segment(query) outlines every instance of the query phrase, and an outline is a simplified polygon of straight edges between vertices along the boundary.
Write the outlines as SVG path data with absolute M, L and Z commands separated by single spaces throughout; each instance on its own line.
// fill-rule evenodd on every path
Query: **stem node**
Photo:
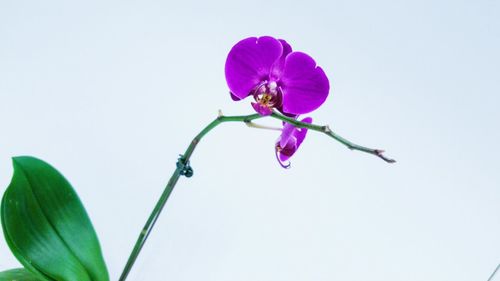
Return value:
M 192 168 L 189 163 L 189 160 L 186 160 L 183 155 L 180 155 L 180 156 L 176 164 L 176 166 L 179 171 L 180 175 L 182 175 L 188 178 L 193 176 L 194 172 Z

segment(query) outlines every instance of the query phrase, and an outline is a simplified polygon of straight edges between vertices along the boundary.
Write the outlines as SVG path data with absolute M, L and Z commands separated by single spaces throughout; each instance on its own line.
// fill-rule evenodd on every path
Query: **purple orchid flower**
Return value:
M 233 100 L 240 100 L 252 95 L 256 101 L 251 103 L 253 107 L 260 115 L 270 115 L 274 108 L 287 115 L 295 116 L 313 111 L 319 107 L 327 98 L 329 91 L 329 81 L 324 72 L 309 55 L 301 52 L 292 52 L 291 46 L 284 40 L 266 36 L 257 38 L 253 37 L 241 40 L 231 50 L 228 55 L 225 66 L 225 75 Z
M 276 157 L 281 166 L 285 168 L 289 168 L 290 166 L 289 158 L 297 151 L 299 147 L 302 143 L 306 136 L 307 132 L 307 128 L 297 128 L 291 124 L 285 122 L 283 127 L 282 132 L 275 145 Z M 313 119 L 310 116 L 305 118 L 300 121 L 311 124 Z

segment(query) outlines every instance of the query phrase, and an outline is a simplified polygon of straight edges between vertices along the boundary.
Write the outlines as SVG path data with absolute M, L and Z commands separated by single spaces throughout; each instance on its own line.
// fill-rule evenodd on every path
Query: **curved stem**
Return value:
M 384 150 L 378 149 L 374 149 L 358 145 L 348 140 L 333 132 L 328 125 L 318 125 L 301 122 L 295 119 L 281 114 L 274 111 L 271 115 L 271 117 L 275 118 L 294 125 L 296 127 L 301 128 L 305 128 L 316 131 L 321 132 L 333 138 L 346 146 L 352 150 L 356 150 L 371 154 L 376 156 L 382 159 L 388 163 L 395 163 L 396 161 L 383 155 Z
M 493 279 L 493 278 L 500 269 L 500 264 L 498 264 L 498 265 L 491 275 L 490 276 L 487 281 L 492 281 Z
M 193 174 L 189 165 L 189 161 L 197 145 L 205 135 L 221 123 L 228 122 L 243 122 L 248 125 L 252 123 L 253 120 L 265 117 L 258 114 L 245 115 L 239 116 L 225 116 L 219 113 L 219 116 L 205 127 L 202 131 L 195 136 L 183 155 L 181 155 L 177 163 L 176 168 L 154 208 L 142 230 L 131 253 L 118 281 L 124 281 L 127 277 L 155 224 L 178 180 L 183 175 L 189 177 Z M 375 155 L 383 159 L 387 162 L 391 163 L 395 162 L 394 160 L 384 157 L 381 150 L 367 148 L 353 143 L 343 138 L 331 131 L 329 127 L 305 123 L 299 121 L 276 112 L 274 112 L 269 116 L 294 125 L 300 128 L 306 128 L 324 133 L 350 148 L 351 149 L 361 151 Z M 190 169 L 191 173 L 187 172 Z
M 260 114 L 251 114 L 253 115 L 239 116 L 219 116 L 209 124 L 196 136 L 193 139 L 183 155 L 181 155 L 176 168 L 165 188 L 154 208 L 140 234 L 132 251 L 119 279 L 119 281 L 125 281 L 147 239 L 153 228 L 161 212 L 167 201 L 179 178 L 183 173 L 184 169 L 189 165 L 189 160 L 197 145 L 204 136 L 215 127 L 224 122 L 250 122 L 255 119 L 261 118 Z

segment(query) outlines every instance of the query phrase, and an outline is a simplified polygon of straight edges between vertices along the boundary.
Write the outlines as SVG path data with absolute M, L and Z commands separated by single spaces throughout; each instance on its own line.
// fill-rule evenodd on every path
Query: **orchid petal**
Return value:
M 290 138 L 294 133 L 295 128 L 296 129 L 292 124 L 284 122 L 286 123 L 284 125 L 282 131 L 279 141 L 280 148 L 281 147 L 285 147 Z
M 282 75 L 283 73 L 286 57 L 292 52 L 292 48 L 286 41 L 282 39 L 278 39 L 281 44 L 283 48 L 282 54 L 280 58 L 273 64 L 270 75 L 271 79 L 278 81 Z
M 225 66 L 225 74 L 227 83 L 232 94 L 241 99 L 247 97 L 255 87 L 264 81 L 268 80 L 272 65 L 282 56 L 283 47 L 280 41 L 272 37 L 266 36 L 257 38 L 255 37 L 244 39 L 236 44 L 231 50 L 228 55 Z
M 299 52 L 292 52 L 286 57 L 283 75 L 281 79 L 282 83 L 283 97 L 283 111 L 294 114 L 302 114 L 310 112 L 318 108 L 326 99 L 330 89 L 328 78 L 324 72 L 309 55 Z
M 297 141 L 295 137 L 292 137 L 288 139 L 288 141 L 284 147 L 282 147 L 279 153 L 279 159 L 282 161 L 286 161 L 294 154 L 298 147 L 297 146 Z
M 289 123 L 285 123 L 283 128 L 282 133 L 276 144 L 276 146 L 280 148 L 278 151 L 278 159 L 281 163 L 288 160 L 298 149 L 304 140 L 306 136 L 308 129 L 306 128 L 297 128 Z M 307 117 L 303 119 L 300 121 L 306 123 L 312 124 L 312 117 Z
M 229 92 L 230 96 L 233 101 L 239 101 L 242 99 L 236 96 L 231 92 Z
M 297 140 L 297 150 L 298 148 L 304 140 L 306 136 L 308 128 L 301 128 L 293 131 L 293 135 Z M 303 119 L 300 121 L 302 122 L 311 124 L 312 123 L 312 119 L 311 117 L 307 117 Z

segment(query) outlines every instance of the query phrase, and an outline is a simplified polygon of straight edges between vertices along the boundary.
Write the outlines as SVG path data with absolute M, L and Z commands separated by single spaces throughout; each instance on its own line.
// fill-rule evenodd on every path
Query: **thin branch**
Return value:
M 500 268 L 500 264 L 498 264 L 498 265 L 494 271 L 490 276 L 487 281 L 492 281 L 493 279 L 493 278 L 499 270 Z
M 220 124 L 226 122 L 243 122 L 249 126 L 260 126 L 251 121 L 265 117 L 261 115 L 256 114 L 237 116 L 224 116 L 219 109 L 218 116 L 194 137 L 184 154 L 179 157 L 176 168 L 142 230 L 130 255 L 118 281 L 124 281 L 127 277 L 150 234 L 171 193 L 181 176 L 192 177 L 193 171 L 189 164 L 189 161 L 196 147 L 205 135 Z M 334 133 L 328 125 L 322 126 L 301 122 L 297 120 L 283 115 L 276 112 L 272 112 L 271 117 L 278 119 L 291 124 L 299 128 L 306 128 L 323 133 L 333 138 L 353 150 L 357 150 L 372 154 L 377 156 L 389 163 L 393 163 L 396 161 L 386 157 L 382 154 L 383 150 L 364 147 L 353 143 Z M 498 269 L 492 274 L 491 279 Z
M 328 125 L 318 125 L 301 122 L 293 118 L 281 114 L 276 112 L 271 113 L 271 117 L 272 117 L 291 124 L 299 128 L 305 128 L 323 133 L 329 136 L 343 144 L 347 147 L 352 150 L 356 150 L 371 154 L 376 156 L 388 163 L 395 163 L 396 160 L 387 157 L 383 155 L 384 150 L 380 149 L 374 149 L 358 145 L 348 140 L 333 132 Z

